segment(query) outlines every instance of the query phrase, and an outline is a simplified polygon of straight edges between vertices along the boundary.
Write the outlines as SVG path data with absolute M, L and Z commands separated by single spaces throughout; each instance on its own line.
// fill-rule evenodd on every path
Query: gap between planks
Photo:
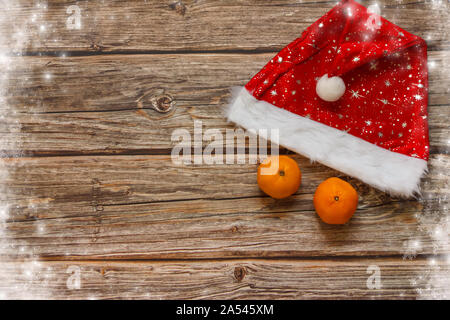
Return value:
M 64 50 L 40 52 L 26 51 L 21 53 L 20 56 L 25 57 L 60 57 L 62 53 L 67 57 L 81 57 L 100 56 L 123 55 L 199 55 L 209 54 L 224 55 L 240 54 L 244 55 L 263 54 L 270 54 L 277 55 L 288 43 L 280 46 L 270 46 L 265 48 L 247 49 L 233 49 L 211 50 L 126 50 L 104 51 L 91 51 L 87 50 L 81 51 Z M 442 44 L 432 44 L 427 46 L 427 52 L 436 52 L 447 51 Z
M 378 260 L 393 261 L 391 260 L 406 261 L 425 262 L 432 258 L 436 260 L 445 260 L 448 256 L 444 254 L 418 254 L 412 259 L 405 258 L 403 254 L 389 254 L 385 255 L 375 255 L 355 256 L 351 255 L 337 256 L 282 256 L 260 257 L 255 256 L 206 258 L 202 257 L 196 258 L 179 258 L 175 259 L 163 258 L 125 258 L 121 257 L 117 259 L 110 257 L 106 257 L 103 259 L 97 258 L 91 258 L 88 256 L 83 256 L 80 260 L 80 256 L 69 256 L 39 257 L 38 261 L 45 262 L 61 262 L 76 263 L 80 262 L 93 263 L 134 263 L 138 264 L 153 263 L 179 263 L 183 262 L 188 263 L 190 262 L 195 263 L 234 262 L 238 262 L 242 261 L 249 262 L 253 261 L 260 262 L 303 262 L 314 261 L 347 262 L 360 262 L 362 259 L 367 260 Z M 28 259 L 19 259 L 2 257 L 2 262 L 20 263 Z

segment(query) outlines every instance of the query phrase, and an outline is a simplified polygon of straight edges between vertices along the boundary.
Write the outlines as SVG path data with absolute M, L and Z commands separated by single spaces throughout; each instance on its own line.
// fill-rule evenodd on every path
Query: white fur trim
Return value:
M 254 97 L 244 88 L 235 88 L 233 92 L 233 100 L 227 108 L 227 119 L 247 129 L 279 129 L 279 141 L 280 145 L 337 170 L 354 177 L 374 187 L 392 194 L 405 197 L 409 197 L 419 192 L 420 177 L 427 171 L 427 161 L 411 157 L 384 149 L 352 135 L 277 107 L 267 102 L 258 100 Z

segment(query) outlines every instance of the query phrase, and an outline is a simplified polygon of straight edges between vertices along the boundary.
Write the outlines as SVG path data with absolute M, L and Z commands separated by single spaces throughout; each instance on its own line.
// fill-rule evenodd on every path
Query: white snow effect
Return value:
M 34 289 L 46 287 L 50 274 L 43 276 L 41 263 L 25 243 L 17 243 L 10 231 L 9 226 L 14 218 L 11 208 L 12 203 L 8 203 L 8 182 L 13 174 L 15 161 L 9 161 L 4 159 L 19 156 L 21 154 L 10 154 L 14 150 L 20 150 L 20 124 L 18 120 L 17 113 L 13 106 L 8 104 L 8 91 L 9 83 L 16 67 L 24 64 L 21 55 L 30 43 L 30 30 L 37 27 L 38 18 L 46 8 L 46 4 L 36 3 L 36 12 L 31 15 L 28 22 L 14 20 L 21 7 L 21 0 L 0 0 L 0 31 L 0 127 L 5 134 L 0 135 L 0 148 L 1 152 L 0 167 L 0 215 L 0 299 L 27 299 L 46 298 L 50 297 L 50 291 L 39 290 L 39 297 L 34 293 Z M 24 83 L 27 79 L 13 79 L 18 83 Z M 12 139 L 14 133 L 16 138 Z
M 450 199 L 445 191 L 450 189 L 450 182 L 447 174 L 440 172 L 434 172 L 433 163 L 441 170 L 449 165 L 448 160 L 443 156 L 438 156 L 430 160 L 431 164 L 429 174 L 434 176 L 433 182 L 426 181 L 423 185 L 423 195 L 420 201 L 423 206 L 423 210 L 414 216 L 419 222 L 419 227 L 417 231 L 417 236 L 422 236 L 432 243 L 433 249 L 433 254 L 427 258 L 428 266 L 426 270 L 422 270 L 420 274 L 415 275 L 411 280 L 411 284 L 416 287 L 419 299 L 450 299 L 450 276 L 449 272 L 450 264 L 450 252 L 449 254 L 450 242 L 449 238 L 450 232 Z M 411 239 L 405 242 L 404 258 L 413 259 L 422 252 L 422 245 L 421 240 L 416 238 L 412 235 Z

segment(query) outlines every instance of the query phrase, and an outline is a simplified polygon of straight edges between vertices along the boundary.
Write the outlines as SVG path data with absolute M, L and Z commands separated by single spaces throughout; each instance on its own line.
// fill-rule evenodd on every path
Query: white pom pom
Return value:
M 342 97 L 345 92 L 346 88 L 344 81 L 340 77 L 336 76 L 334 77 L 328 78 L 328 74 L 326 74 L 320 78 L 317 83 L 316 88 L 316 93 L 321 99 L 329 102 L 333 102 L 338 100 Z

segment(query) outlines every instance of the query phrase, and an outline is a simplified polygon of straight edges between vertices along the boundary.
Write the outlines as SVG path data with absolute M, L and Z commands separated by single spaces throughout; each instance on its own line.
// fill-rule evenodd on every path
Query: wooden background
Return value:
M 170 159 L 173 129 L 184 128 L 192 132 L 194 120 L 201 120 L 204 128 L 216 128 L 223 131 L 234 126 L 226 122 L 222 110 L 228 99 L 230 87 L 245 84 L 270 58 L 334 5 L 334 1 L 296 0 L 253 1 L 249 0 L 111 1 L 80 1 L 50 0 L 45 4 L 22 0 L 10 6 L 0 23 L 0 29 L 6 39 L 3 50 L 14 47 L 18 40 L 15 29 L 26 28 L 22 55 L 11 58 L 0 123 L 2 138 L 1 176 L 2 184 L 1 205 L 7 212 L 1 240 L 0 290 L 6 298 L 62 298 L 223 299 L 402 298 L 408 299 L 441 297 L 449 292 L 448 233 L 449 173 L 450 62 L 449 5 L 447 1 L 390 0 L 380 1 L 382 16 L 424 39 L 429 44 L 430 82 L 429 119 L 432 151 L 428 174 L 422 181 L 423 196 L 418 200 L 393 198 L 362 183 L 294 154 L 303 172 L 302 188 L 293 196 L 280 202 L 263 195 L 256 185 L 256 165 L 202 165 L 176 166 Z M 339 176 L 351 182 L 361 195 L 358 210 L 349 225 L 338 227 L 321 224 L 314 212 L 312 196 L 318 183 L 331 176 Z M 67 7 L 75 4 L 81 8 L 82 29 L 67 30 Z M 379 266 L 382 288 L 367 288 L 368 266 Z M 162 106 L 171 96 L 175 105 L 173 112 L 161 114 L 152 109 L 152 98 Z M 76 269 L 82 277 L 79 290 L 67 284 Z M 434 234 L 443 227 L 444 236 Z

